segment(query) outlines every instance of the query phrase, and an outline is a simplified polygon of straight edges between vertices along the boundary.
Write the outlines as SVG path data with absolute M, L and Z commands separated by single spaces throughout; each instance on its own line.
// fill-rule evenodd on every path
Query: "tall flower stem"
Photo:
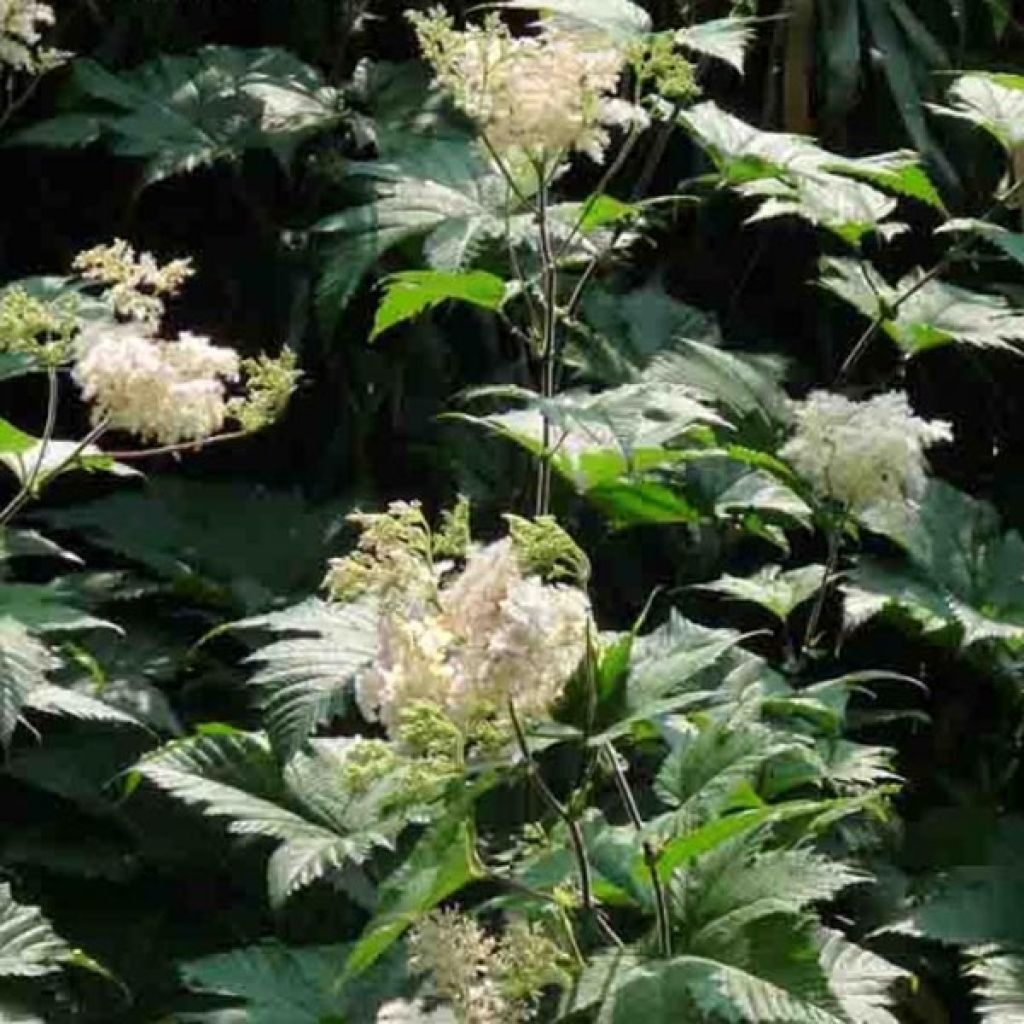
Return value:
M 618 754 L 613 744 L 609 741 L 603 748 L 611 768 L 619 794 L 631 823 L 641 841 L 645 865 L 648 871 L 654 895 L 659 943 L 662 954 L 665 958 L 670 958 L 672 954 L 671 926 L 667 898 L 657 867 L 657 857 L 651 842 L 643 836 L 644 822 L 640 815 L 634 795 L 621 765 Z
M 542 266 L 542 327 L 540 343 L 540 393 L 544 400 L 552 398 L 555 391 L 555 371 L 557 360 L 557 322 L 558 266 L 551 239 L 549 212 L 548 180 L 544 171 L 538 166 L 540 185 L 538 196 L 538 220 Z M 535 515 L 545 515 L 550 511 L 552 474 L 551 459 L 551 427 L 546 410 L 542 410 L 542 450 L 537 471 Z
M 618 948 L 624 948 L 624 944 L 609 923 L 594 899 L 591 870 L 582 831 L 577 820 L 551 790 L 544 779 L 532 757 L 524 729 L 513 702 L 509 701 L 508 708 L 518 748 L 523 759 L 528 778 L 542 800 L 555 815 L 563 822 L 568 832 L 571 850 L 577 867 L 583 908 L 590 913 L 602 934 Z

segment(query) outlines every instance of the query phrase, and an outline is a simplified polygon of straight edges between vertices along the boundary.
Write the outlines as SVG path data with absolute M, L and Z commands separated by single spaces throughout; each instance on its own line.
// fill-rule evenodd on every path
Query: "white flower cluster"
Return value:
M 204 439 L 222 428 L 227 414 L 225 381 L 238 379 L 240 361 L 234 350 L 211 345 L 208 339 L 185 332 L 175 341 L 159 340 L 133 324 L 87 327 L 77 338 L 77 357 L 73 373 L 85 399 L 92 404 L 92 422 L 109 421 L 109 426 L 164 444 Z
M 454 29 L 451 19 L 440 9 L 425 15 L 409 12 L 423 52 L 433 66 L 438 83 L 479 126 L 488 143 L 501 154 L 523 155 L 549 169 L 571 151 L 580 151 L 600 163 L 610 140 L 609 128 L 647 119 L 642 110 L 614 96 L 626 61 L 626 54 L 599 33 L 575 30 L 558 21 L 545 21 L 536 36 L 514 37 L 495 15 L 461 32 Z
M 585 654 L 591 612 L 587 597 L 575 587 L 546 583 L 535 576 L 523 576 L 511 541 L 507 539 L 472 552 L 463 571 L 450 582 L 438 588 L 434 604 L 386 609 L 381 618 L 379 655 L 376 663 L 357 680 L 356 692 L 360 708 L 367 720 L 380 721 L 394 734 L 402 710 L 418 700 L 434 703 L 460 725 L 491 714 L 502 713 L 510 699 L 524 716 L 541 715 L 550 707 Z
M 29 0 L 0 0 L 0 66 L 21 72 L 35 72 L 46 67 L 50 53 L 39 49 L 42 38 L 41 26 L 48 26 L 54 23 L 54 14 L 50 5 Z
M 915 417 L 905 394 L 891 391 L 858 403 L 831 392 L 815 392 L 796 406 L 797 431 L 780 452 L 820 496 L 842 503 L 854 515 L 920 499 L 927 483 L 925 448 L 952 438 L 951 426 L 943 421 L 928 421 Z

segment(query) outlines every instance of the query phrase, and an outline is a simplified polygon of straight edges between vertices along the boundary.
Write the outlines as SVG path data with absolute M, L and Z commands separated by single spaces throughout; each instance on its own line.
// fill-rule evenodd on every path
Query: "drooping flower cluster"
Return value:
M 423 53 L 433 66 L 438 84 L 450 94 L 456 104 L 477 123 L 491 148 L 512 158 L 521 155 L 548 168 L 571 152 L 581 152 L 600 162 L 610 140 L 609 129 L 645 118 L 641 110 L 615 96 L 627 55 L 599 32 L 576 29 L 556 20 L 544 21 L 536 35 L 515 37 L 496 15 L 489 16 L 483 23 L 459 32 L 442 8 L 426 13 L 408 12 Z
M 164 299 L 178 293 L 183 285 L 194 273 L 190 259 L 177 259 L 161 266 L 150 253 L 137 253 L 131 245 L 122 239 L 115 239 L 112 243 L 95 247 L 77 254 L 72 266 L 87 282 L 104 285 L 107 290 L 107 296 L 118 313 L 128 319 L 152 325 L 158 324 L 164 313 Z
M 25 73 L 40 73 L 59 63 L 61 55 L 41 47 L 42 29 L 55 23 L 54 13 L 51 5 L 33 0 L 0 0 L 0 68 Z
M 394 503 L 387 514 L 357 517 L 364 534 L 354 555 L 332 562 L 325 584 L 337 599 L 348 600 L 368 591 L 381 597 L 378 656 L 356 681 L 358 703 L 366 719 L 383 723 L 392 739 L 401 739 L 402 714 L 415 705 L 433 705 L 466 731 L 503 714 L 510 700 L 524 716 L 542 716 L 554 703 L 585 654 L 591 618 L 588 598 L 578 587 L 544 580 L 544 574 L 567 574 L 573 565 L 581 576 L 586 560 L 565 533 L 550 519 L 525 527 L 517 520 L 509 538 L 469 550 L 461 572 L 434 560 L 439 551 L 452 551 L 447 542 L 454 532 L 464 535 L 463 516 L 451 514 L 445 531 L 434 538 L 417 504 Z
M 951 426 L 943 421 L 928 421 L 914 416 L 905 393 L 889 392 L 858 403 L 831 392 L 815 392 L 795 407 L 797 425 L 796 432 L 780 452 L 821 497 L 840 503 L 853 514 L 912 503 L 921 497 L 927 483 L 925 448 L 952 438 Z
M 470 916 L 452 911 L 440 911 L 427 916 L 411 933 L 409 943 L 409 963 L 414 972 L 428 975 L 431 994 L 450 1007 L 458 1024 L 517 1024 L 526 1020 L 542 989 L 561 977 L 564 956 L 558 946 L 536 925 L 517 920 L 498 938 L 489 935 Z M 430 1016 L 423 1003 L 386 1004 L 378 1016 L 378 1024 L 388 1021 L 413 1021 L 443 1019 Z
M 239 378 L 239 360 L 235 350 L 211 345 L 208 339 L 184 331 L 175 342 L 151 337 L 132 324 L 86 328 L 76 341 L 79 353 L 73 372 L 85 400 L 91 403 L 93 424 L 106 420 L 111 427 L 163 444 L 202 439 L 222 429 L 227 415 L 225 382 Z

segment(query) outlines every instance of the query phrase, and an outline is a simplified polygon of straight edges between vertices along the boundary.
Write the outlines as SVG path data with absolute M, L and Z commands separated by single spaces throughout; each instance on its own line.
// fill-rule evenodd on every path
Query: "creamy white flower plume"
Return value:
M 239 359 L 233 350 L 211 345 L 209 339 L 184 332 L 175 343 L 154 338 L 132 325 L 87 327 L 77 339 L 77 357 L 73 373 L 85 400 L 92 404 L 92 422 L 109 421 L 111 427 L 164 444 L 203 439 L 215 433 L 223 426 L 227 413 L 224 381 L 238 379 Z
M 539 578 L 522 574 L 510 539 L 475 550 L 460 574 L 438 590 L 435 611 L 391 609 L 381 616 L 378 660 L 356 682 L 357 699 L 365 718 L 382 721 L 392 734 L 402 710 L 417 701 L 433 702 L 459 724 L 490 714 L 503 714 L 510 699 L 525 716 L 543 715 L 555 701 L 585 654 L 591 611 L 587 595 L 574 587 L 544 583 Z
M 423 52 L 434 68 L 438 83 L 479 126 L 490 145 L 501 154 L 524 155 L 547 166 L 573 151 L 583 152 L 599 163 L 610 140 L 608 127 L 629 125 L 644 115 L 635 106 L 614 98 L 627 56 L 600 33 L 575 30 L 555 21 L 546 21 L 535 36 L 514 37 L 495 15 L 461 32 L 454 29 L 451 19 L 438 9 L 427 15 L 409 12 Z
M 925 449 L 933 444 L 952 439 L 951 425 L 942 421 L 928 421 L 914 416 L 906 395 L 898 391 L 882 394 L 858 403 L 835 393 L 813 392 L 805 402 L 795 404 L 797 430 L 780 452 L 820 496 L 840 502 L 855 514 L 919 500 L 927 483 Z

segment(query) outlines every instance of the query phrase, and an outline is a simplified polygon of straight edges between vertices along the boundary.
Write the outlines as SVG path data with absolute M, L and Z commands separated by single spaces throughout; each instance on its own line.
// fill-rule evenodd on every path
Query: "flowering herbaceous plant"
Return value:
M 915 368 L 934 348 L 965 349 L 976 362 L 1024 342 L 1012 287 L 977 293 L 951 280 L 993 248 L 1019 262 L 1021 237 L 1000 224 L 1019 215 L 1024 78 L 973 73 L 952 78 L 941 114 L 987 131 L 1006 173 L 979 216 L 952 216 L 920 156 L 908 150 L 855 158 L 829 152 L 803 133 L 760 131 L 705 98 L 710 68 L 739 70 L 762 22 L 742 16 L 660 29 L 629 0 L 517 0 L 455 15 L 442 8 L 408 10 L 402 23 L 428 73 L 429 90 L 410 88 L 393 69 L 362 66 L 346 92 L 284 52 L 211 47 L 123 77 L 49 46 L 58 21 L 48 4 L 0 0 L 0 68 L 7 84 L 0 128 L 22 116 L 44 75 L 71 61 L 79 109 L 23 130 L 14 145 L 68 147 L 113 138 L 117 155 L 145 161 L 140 188 L 222 162 L 261 231 L 269 214 L 244 186 L 245 152 L 266 148 L 289 169 L 301 142 L 345 127 L 376 150 L 341 159 L 327 147 L 303 159 L 357 201 L 305 232 L 328 243 L 321 299 L 347 303 L 374 266 L 401 267 L 423 240 L 421 265 L 381 274 L 371 340 L 458 307 L 512 353 L 501 374 L 449 396 L 441 420 L 524 480 L 502 507 L 486 496 L 355 502 L 326 538 L 319 592 L 268 596 L 254 575 L 232 591 L 181 565 L 194 553 L 100 530 L 96 546 L 165 577 L 162 585 L 125 580 L 121 563 L 77 581 L 14 582 L 14 556 L 82 561 L 32 529 L 35 514 L 80 471 L 138 477 L 137 467 L 277 430 L 302 377 L 294 349 L 245 357 L 228 341 L 169 326 L 202 261 L 150 253 L 119 237 L 76 254 L 63 277 L 17 280 L 0 292 L 0 355 L 3 377 L 43 381 L 40 435 L 0 419 L 0 460 L 15 482 L 0 514 L 0 662 L 0 737 L 15 779 L 86 807 L 132 839 L 132 870 L 169 870 L 130 814 L 144 803 L 214 830 L 247 871 L 258 862 L 258 937 L 233 948 L 226 932 L 191 953 L 137 1003 L 125 967 L 70 940 L 17 885 L 33 844 L 0 848 L 0 1020 L 97 1021 L 89 1000 L 115 1007 L 106 1020 L 313 1022 L 520 1024 L 535 1021 L 857 1024 L 938 1021 L 928 941 L 943 943 L 985 1022 L 1024 1021 L 1024 935 L 992 909 L 1020 889 L 1017 825 L 1002 816 L 981 861 L 899 860 L 901 780 L 885 728 L 915 711 L 920 682 L 903 660 L 851 669 L 843 648 L 882 623 L 1004 681 L 1017 679 L 1024 626 L 1024 545 L 989 506 L 932 477 L 931 463 L 959 439 L 951 413 L 915 402 Z M 725 344 L 710 318 L 650 287 L 614 291 L 694 206 L 740 202 L 747 232 L 793 217 L 824 238 L 816 286 L 867 322 L 818 378 L 775 361 Z M 182 656 L 183 693 L 211 662 L 248 676 L 234 720 L 179 716 L 147 681 L 150 716 L 115 700 L 119 685 L 78 632 L 122 626 L 96 617 L 101 587 L 116 588 L 111 605 L 169 601 L 203 625 Z M 605 553 L 628 530 L 671 538 L 657 558 L 702 550 L 718 557 L 655 591 L 638 561 L 625 627 Z M 132 753 L 105 763 L 87 800 L 64 769 L 33 774 L 25 750 L 66 740 L 66 728 L 128 730 Z M 916 227 L 897 219 L 906 203 L 941 221 L 939 261 L 889 282 L 874 258 Z M 703 155 L 703 172 L 656 194 L 666 154 L 681 136 Z M 287 556 L 307 542 L 271 510 L 268 534 Z M 667 318 L 663 345 L 630 330 Z M 729 627 L 726 602 L 745 604 L 747 631 Z M 120 879 L 100 854 L 88 862 L 106 886 Z M 881 348 L 893 355 L 885 375 L 864 373 Z M 294 261 L 297 229 L 272 239 Z M 303 905 L 321 916 L 301 942 Z M 385 109 L 370 129 L 358 102 Z M 241 563 L 259 558 L 243 535 Z M 103 4 L 82 4 L 104 26 Z

